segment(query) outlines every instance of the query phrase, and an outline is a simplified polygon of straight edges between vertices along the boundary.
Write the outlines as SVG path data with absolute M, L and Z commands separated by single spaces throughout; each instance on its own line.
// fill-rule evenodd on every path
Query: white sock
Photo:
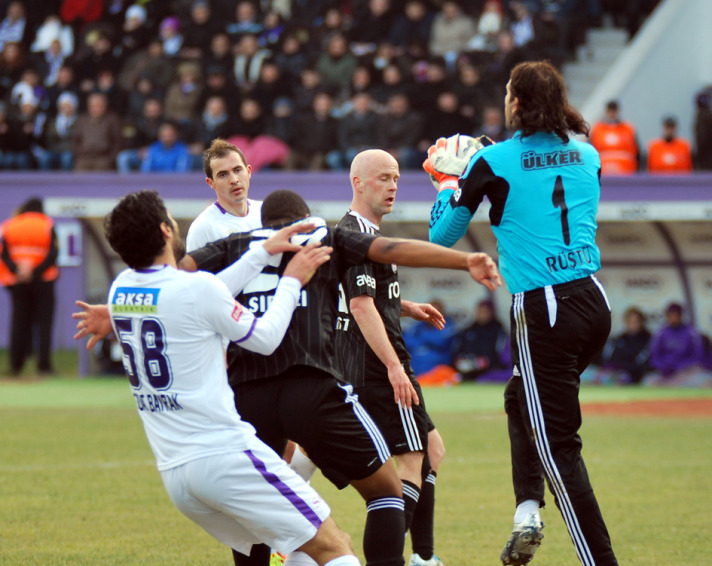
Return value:
M 353 555 L 346 555 L 330 561 L 323 566 L 361 566 L 359 559 Z
M 538 514 L 539 510 L 539 500 L 526 500 L 517 506 L 514 517 L 514 523 L 517 524 L 525 520 L 529 515 L 534 514 Z
M 292 470 L 293 470 L 306 481 L 308 482 L 315 473 L 317 468 L 304 452 L 297 445 L 289 465 Z
M 299 551 L 294 551 L 288 555 L 284 563 L 284 566 L 318 566 L 318 563 L 312 559 L 309 555 L 303 552 Z

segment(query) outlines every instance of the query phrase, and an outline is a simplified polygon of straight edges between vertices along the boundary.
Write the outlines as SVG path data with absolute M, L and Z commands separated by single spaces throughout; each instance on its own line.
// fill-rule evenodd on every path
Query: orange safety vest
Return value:
M 601 161 L 601 174 L 606 175 L 622 175 L 634 173 L 638 170 L 637 149 L 634 128 L 629 123 L 623 122 L 612 124 L 604 122 L 598 122 L 594 127 L 591 133 L 591 143 L 598 150 Z
M 33 270 L 49 255 L 52 238 L 53 220 L 40 212 L 25 212 L 5 221 L 0 227 L 0 233 L 3 243 L 7 248 L 10 258 L 19 266 L 26 266 Z M 0 283 L 7 286 L 17 284 L 17 277 L 8 267 L 4 261 L 0 260 Z M 47 281 L 54 281 L 58 275 L 57 265 L 48 267 L 42 274 L 42 280 Z
M 692 161 L 690 144 L 686 140 L 679 138 L 675 138 L 669 142 L 663 139 L 656 139 L 650 142 L 648 149 L 648 170 L 652 173 L 687 173 L 692 171 Z

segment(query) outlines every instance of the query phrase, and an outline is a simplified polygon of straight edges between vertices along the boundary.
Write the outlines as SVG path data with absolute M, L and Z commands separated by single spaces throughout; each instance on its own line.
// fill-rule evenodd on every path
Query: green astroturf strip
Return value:
M 40 380 L 5 380 L 0 382 L 0 407 L 31 408 L 39 407 L 68 408 L 129 408 L 135 406 L 126 379 L 118 377 L 60 378 Z M 486 413 L 503 411 L 503 400 L 504 384 L 473 384 L 469 383 L 447 388 L 423 388 L 427 409 L 433 413 L 461 413 L 465 412 Z M 712 398 L 712 390 L 626 387 L 599 387 L 590 386 L 581 388 L 581 403 L 594 402 L 620 402 L 646 400 L 703 398 Z

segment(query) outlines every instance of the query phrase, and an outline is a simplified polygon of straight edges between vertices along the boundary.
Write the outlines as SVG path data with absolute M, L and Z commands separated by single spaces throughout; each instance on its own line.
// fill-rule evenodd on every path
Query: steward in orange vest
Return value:
M 16 376 L 20 375 L 26 358 L 33 352 L 35 329 L 37 338 L 37 371 L 43 374 L 51 374 L 51 337 L 55 301 L 54 296 L 54 283 L 58 275 L 57 265 L 58 245 L 52 219 L 44 214 L 42 201 L 36 197 L 23 204 L 16 216 L 5 221 L 0 227 L 0 282 L 7 287 L 12 303 L 11 328 L 9 350 L 10 374 Z
M 650 142 L 648 149 L 648 171 L 652 173 L 688 173 L 693 170 L 691 146 L 689 142 L 681 138 L 676 137 L 676 130 L 677 124 L 675 118 L 669 117 L 663 121 L 663 136 Z
M 598 122 L 593 126 L 590 137 L 591 144 L 596 148 L 599 153 L 601 161 L 601 175 L 624 175 L 634 173 L 639 169 L 639 150 L 634 127 L 629 123 L 621 121 L 619 117 L 619 107 L 617 101 L 609 101 L 606 107 L 606 115 L 604 120 Z
M 53 281 L 58 277 L 58 269 L 55 263 L 58 252 L 56 235 L 54 231 L 52 219 L 41 212 L 27 211 L 19 214 L 5 221 L 0 227 L 0 244 L 2 248 L 0 266 L 0 282 L 5 286 L 15 285 L 19 282 L 27 282 L 27 277 L 34 280 Z

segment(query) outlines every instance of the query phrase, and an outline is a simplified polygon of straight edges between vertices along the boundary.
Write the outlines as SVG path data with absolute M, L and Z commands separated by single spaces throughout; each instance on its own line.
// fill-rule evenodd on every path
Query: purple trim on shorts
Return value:
M 223 214 L 227 214 L 227 211 L 216 201 L 214 204 L 220 211 Z
M 242 342 L 246 340 L 250 337 L 253 332 L 256 325 L 257 319 L 258 321 L 257 317 L 255 317 L 247 334 L 242 338 L 238 340 L 234 341 L 234 343 L 238 343 Z
M 318 529 L 321 525 L 322 521 L 311 507 L 302 499 L 287 485 L 275 474 L 267 470 L 265 463 L 258 459 L 250 450 L 246 450 L 245 452 L 251 460 L 256 469 L 260 472 L 267 482 L 277 489 L 282 495 L 286 497 L 299 512 L 314 526 Z

